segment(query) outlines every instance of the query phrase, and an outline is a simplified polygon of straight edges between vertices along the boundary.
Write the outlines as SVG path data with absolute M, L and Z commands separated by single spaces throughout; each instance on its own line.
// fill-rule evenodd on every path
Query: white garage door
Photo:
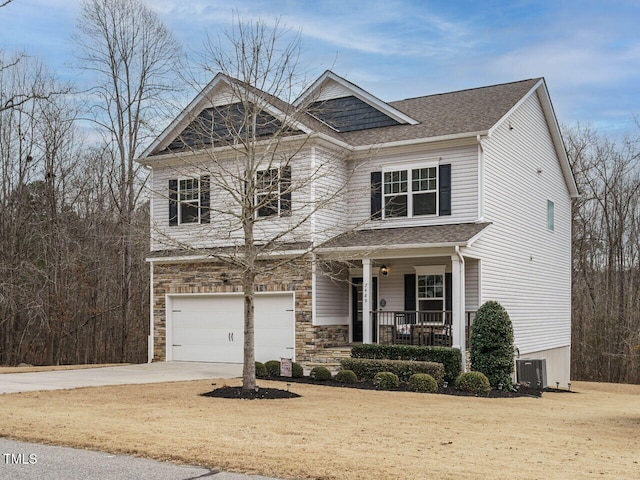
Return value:
M 197 296 L 173 296 L 170 301 L 171 331 L 171 338 L 167 340 L 172 353 L 171 360 L 181 361 L 243 363 L 243 297 L 238 295 L 201 295 Z M 294 325 L 293 296 L 290 292 L 283 294 L 257 294 L 255 298 L 255 318 L 254 322 L 255 334 L 256 360 L 262 362 L 283 357 L 291 359 L 294 355 Z

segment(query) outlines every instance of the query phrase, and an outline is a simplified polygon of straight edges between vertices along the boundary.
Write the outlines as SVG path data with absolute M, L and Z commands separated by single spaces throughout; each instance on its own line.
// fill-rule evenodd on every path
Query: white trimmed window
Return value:
M 280 168 L 273 168 L 262 170 L 256 172 L 256 182 L 255 205 L 257 208 L 257 217 L 285 216 L 290 215 L 291 211 L 291 166 L 285 166 Z
M 554 231 L 555 225 L 555 208 L 554 204 L 551 200 L 547 200 L 547 227 L 549 231 Z
M 439 312 L 444 311 L 445 303 L 445 266 L 435 266 L 427 266 L 415 267 L 416 273 L 416 294 L 418 310 L 423 311 L 430 311 Z
M 438 211 L 438 167 L 430 166 L 431 167 L 409 168 L 404 170 L 384 171 L 383 176 L 383 206 L 384 218 L 409 217 L 431 215 L 436 215 Z
M 200 223 L 200 178 L 191 178 L 189 179 L 180 179 L 178 183 L 178 223 L 181 224 Z

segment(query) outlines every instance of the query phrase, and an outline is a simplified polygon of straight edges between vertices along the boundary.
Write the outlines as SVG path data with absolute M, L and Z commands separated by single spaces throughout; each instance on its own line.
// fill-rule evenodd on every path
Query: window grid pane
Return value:
M 443 275 L 418 275 L 418 299 L 442 299 L 444 294 L 443 281 Z
M 431 168 L 412 169 L 412 192 L 425 191 L 429 191 L 436 190 L 436 167 L 429 167 Z
M 385 195 L 402 193 L 406 193 L 408 188 L 407 181 L 407 171 L 403 170 L 404 171 L 385 172 L 384 177 L 384 191 Z

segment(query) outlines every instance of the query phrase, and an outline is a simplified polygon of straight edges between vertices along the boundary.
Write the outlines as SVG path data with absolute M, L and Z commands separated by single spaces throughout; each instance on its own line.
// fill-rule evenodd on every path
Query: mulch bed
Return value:
M 288 390 L 272 388 L 264 388 L 260 387 L 255 391 L 247 391 L 239 387 L 224 386 L 207 393 L 202 394 L 202 396 L 218 398 L 247 399 L 271 399 L 292 398 L 301 397 L 297 394 Z M 371 390 L 376 390 L 375 385 L 371 381 L 358 382 L 354 384 L 344 384 L 333 380 L 321 381 L 317 381 L 309 377 L 292 378 L 286 377 L 271 377 L 269 380 L 285 382 L 289 384 L 301 383 L 343 388 L 351 388 Z M 540 389 L 532 387 L 527 387 L 523 385 L 519 387 L 517 391 L 509 390 L 499 390 L 493 389 L 487 397 L 492 398 L 541 397 L 544 392 L 567 392 L 567 390 L 557 390 L 553 388 Z M 438 392 L 439 394 L 459 396 L 476 396 L 475 394 L 458 390 L 451 386 L 444 387 L 440 386 Z M 407 384 L 401 383 L 399 387 L 389 391 L 410 391 Z
M 293 398 L 300 397 L 300 395 L 286 390 L 271 388 L 261 388 L 259 387 L 255 390 L 245 390 L 241 387 L 224 386 L 213 390 L 213 391 L 202 394 L 201 396 L 219 398 L 244 399 L 252 400 L 257 399 L 272 399 Z

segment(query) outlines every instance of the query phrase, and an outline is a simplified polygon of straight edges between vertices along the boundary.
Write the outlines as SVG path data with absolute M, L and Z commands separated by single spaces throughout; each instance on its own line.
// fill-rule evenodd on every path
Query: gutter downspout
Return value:
M 477 134 L 478 150 L 478 218 L 477 222 L 484 222 L 484 148 L 482 144 L 482 136 Z
M 461 364 L 462 372 L 467 372 L 467 362 L 466 353 L 467 349 L 466 344 L 466 318 L 465 305 L 466 301 L 465 296 L 465 261 L 460 251 L 460 247 L 455 245 L 455 252 L 460 262 L 460 283 L 458 295 L 459 302 L 457 308 L 459 309 L 461 321 L 459 327 L 459 332 L 461 355 Z
M 150 270 L 149 287 L 150 296 L 149 303 L 150 312 L 149 313 L 149 324 L 148 347 L 148 363 L 152 363 L 154 356 L 154 299 L 154 262 L 150 261 L 149 266 Z M 153 235 L 153 194 L 149 196 L 150 235 Z M 149 171 L 149 177 L 148 181 L 153 187 L 153 168 L 147 165 L 143 165 L 143 168 Z

